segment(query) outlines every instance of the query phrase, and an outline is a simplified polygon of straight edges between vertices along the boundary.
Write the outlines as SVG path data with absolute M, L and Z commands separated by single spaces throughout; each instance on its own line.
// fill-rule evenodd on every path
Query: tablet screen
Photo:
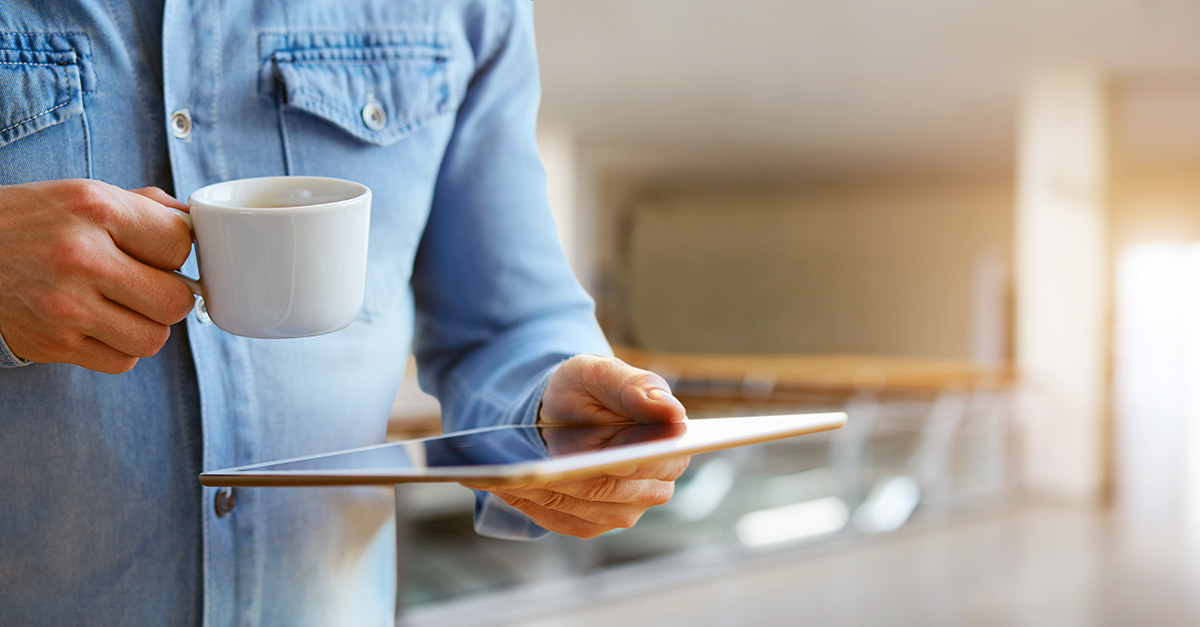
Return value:
M 504 426 L 464 432 L 204 473 L 200 481 L 209 486 L 290 485 L 349 485 L 510 478 L 561 475 L 614 467 L 649 459 L 703 452 L 836 428 L 845 423 L 844 413 L 701 419 L 673 423 L 566 426 Z

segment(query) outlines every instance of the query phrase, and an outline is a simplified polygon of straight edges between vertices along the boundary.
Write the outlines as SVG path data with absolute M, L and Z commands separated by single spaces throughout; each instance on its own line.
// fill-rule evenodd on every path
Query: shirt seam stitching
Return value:
M 17 127 L 23 125 L 36 119 L 49 114 L 58 109 L 69 105 L 74 99 L 69 97 L 67 100 L 49 109 L 25 119 L 19 121 L 7 127 L 0 129 L 0 133 L 4 133 Z
M 213 54 L 216 61 L 215 65 L 212 110 L 212 136 L 214 140 L 218 173 L 221 180 L 230 178 L 228 174 L 228 162 L 222 136 L 217 129 L 220 112 L 223 72 L 223 65 L 221 57 L 221 11 L 213 11 L 213 18 L 215 23 L 213 31 Z
M 477 64 L 476 69 L 478 70 L 491 64 L 498 56 L 511 37 L 512 32 L 515 26 L 515 12 L 513 1 L 511 0 L 504 5 L 504 18 L 506 23 L 501 32 L 502 34 L 495 43 L 494 47 L 483 56 L 483 61 Z
M 358 59 L 340 59 L 334 58 L 297 60 L 293 59 L 277 61 L 291 65 L 318 66 L 345 65 L 363 65 L 384 64 L 407 60 L 422 59 L 427 58 L 422 56 L 413 55 L 411 56 L 398 56 L 375 59 L 364 60 Z M 432 60 L 436 60 L 438 57 L 428 57 Z
M 87 33 L 82 31 L 50 31 L 40 32 L 18 31 L 0 31 L 0 35 L 34 36 L 40 36 L 61 35 L 59 36 L 74 35 L 87 36 Z
M 74 62 L 54 63 L 30 62 L 0 62 L 0 65 L 10 65 L 33 66 L 65 67 L 78 64 Z
M 383 141 L 412 132 L 421 127 L 430 118 L 445 112 L 445 102 L 438 103 L 416 111 L 402 118 L 395 123 L 395 130 L 387 133 L 376 131 L 374 135 L 369 135 L 356 128 L 355 115 L 325 98 L 318 91 L 302 87 L 296 87 L 291 90 L 294 95 L 303 96 L 313 113 L 324 113 L 337 118 L 329 120 L 345 132 L 369 142 Z M 293 102 L 288 105 L 292 108 L 303 110 L 307 108 Z
M 27 52 L 58 53 L 74 52 L 77 56 L 77 61 L 65 65 L 75 65 L 80 67 L 81 74 L 85 72 L 84 61 L 88 66 L 86 72 L 90 75 L 92 74 L 91 65 L 93 55 L 90 37 L 88 33 L 81 31 L 57 31 L 39 32 L 17 31 L 0 31 L 0 36 L 31 37 L 47 37 L 56 36 L 74 38 L 78 38 L 79 42 L 70 42 L 69 50 L 49 49 L 36 47 L 31 44 L 26 44 L 27 48 L 16 50 Z M 94 93 L 96 89 L 94 77 L 90 77 L 92 84 L 90 89 L 80 89 L 84 93 Z M 79 43 L 80 47 L 76 48 L 74 43 Z

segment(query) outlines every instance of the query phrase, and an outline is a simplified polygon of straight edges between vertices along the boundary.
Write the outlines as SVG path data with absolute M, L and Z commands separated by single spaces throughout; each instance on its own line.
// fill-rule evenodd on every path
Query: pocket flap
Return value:
M 380 40 L 355 40 L 353 36 L 342 44 L 275 50 L 270 57 L 274 75 L 283 103 L 287 107 L 304 111 L 328 122 L 366 143 L 383 146 L 391 144 L 420 128 L 426 121 L 451 109 L 452 105 L 447 69 L 450 48 L 437 42 L 435 38 L 414 41 L 399 37 Z
M 0 146 L 8 144 L 38 131 L 83 114 L 83 106 L 80 70 L 75 51 L 16 50 L 0 48 Z

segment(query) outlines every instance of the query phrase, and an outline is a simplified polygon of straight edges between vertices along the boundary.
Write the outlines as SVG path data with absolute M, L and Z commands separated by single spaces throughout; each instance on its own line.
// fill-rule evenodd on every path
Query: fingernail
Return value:
M 660 402 L 665 402 L 675 404 L 679 404 L 679 401 L 668 392 L 664 390 L 656 388 L 652 388 L 647 393 L 647 397 L 653 401 Z

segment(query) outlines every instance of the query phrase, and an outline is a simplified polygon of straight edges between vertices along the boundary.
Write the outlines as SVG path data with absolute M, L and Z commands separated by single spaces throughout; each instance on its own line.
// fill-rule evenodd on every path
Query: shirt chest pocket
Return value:
M 432 119 L 455 108 L 448 71 L 452 48 L 435 34 L 421 31 L 376 31 L 364 33 L 325 33 L 265 34 L 260 37 L 260 48 L 267 52 L 260 80 L 260 91 L 278 99 L 289 170 L 304 168 L 313 156 L 321 163 L 329 163 L 331 139 L 354 140 L 346 148 L 388 147 L 422 129 Z M 319 151 L 316 155 L 304 154 L 309 150 Z
M 90 174 L 89 151 L 83 95 L 94 84 L 87 61 L 91 51 L 85 36 L 78 34 L 60 34 L 0 33 L 0 185 L 34 181 L 86 177 Z
M 276 100 L 287 174 L 329 176 L 362 182 L 373 190 L 367 288 L 362 317 L 369 320 L 397 308 L 411 272 L 412 261 L 426 220 L 443 153 L 454 126 L 453 115 L 445 115 L 457 109 L 452 46 L 434 32 L 418 29 L 362 32 L 267 33 L 260 36 L 260 95 Z

